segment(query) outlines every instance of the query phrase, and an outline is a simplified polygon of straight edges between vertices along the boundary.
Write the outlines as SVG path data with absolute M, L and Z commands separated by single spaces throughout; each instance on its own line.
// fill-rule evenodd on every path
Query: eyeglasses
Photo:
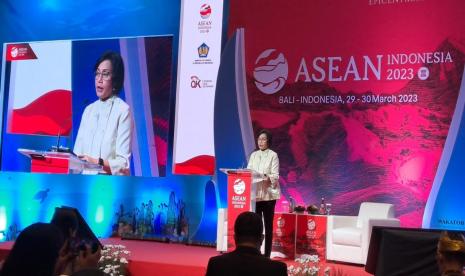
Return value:
M 105 71 L 101 72 L 99 71 L 95 71 L 95 78 L 96 80 L 100 79 L 101 76 L 103 80 L 107 81 L 111 79 L 111 72 L 109 71 Z

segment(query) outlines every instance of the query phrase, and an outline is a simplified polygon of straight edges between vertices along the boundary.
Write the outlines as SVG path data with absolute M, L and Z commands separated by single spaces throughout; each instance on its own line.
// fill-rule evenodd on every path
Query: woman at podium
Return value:
M 97 94 L 98 99 L 86 107 L 83 113 L 74 148 L 74 151 L 81 159 L 94 164 L 98 164 L 102 166 L 105 173 L 116 175 L 130 175 L 131 144 L 133 125 L 131 111 L 129 105 L 124 102 L 118 95 L 123 86 L 124 80 L 124 65 L 123 60 L 120 54 L 115 52 L 105 52 L 97 61 L 94 67 L 96 96 Z
M 264 220 L 265 236 L 265 256 L 270 257 L 271 252 L 274 210 L 276 204 L 276 200 L 280 198 L 279 175 L 279 161 L 277 153 L 269 148 L 272 144 L 272 134 L 267 130 L 261 130 L 258 135 L 257 140 L 257 145 L 258 149 L 251 154 L 247 168 L 263 174 L 263 177 L 261 181 L 257 183 L 256 192 L 256 213 L 260 215 Z

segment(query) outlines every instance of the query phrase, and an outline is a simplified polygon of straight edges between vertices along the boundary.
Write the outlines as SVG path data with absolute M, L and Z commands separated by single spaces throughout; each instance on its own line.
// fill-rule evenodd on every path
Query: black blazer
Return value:
M 285 263 L 278 261 L 273 261 L 266 257 L 262 256 L 259 250 L 251 247 L 238 247 L 232 252 L 218 256 L 212 257 L 209 259 L 206 276 L 225 275 L 231 276 L 236 275 L 244 276 L 249 275 L 264 275 L 271 276 L 275 275 L 278 276 L 287 275 L 287 266 Z

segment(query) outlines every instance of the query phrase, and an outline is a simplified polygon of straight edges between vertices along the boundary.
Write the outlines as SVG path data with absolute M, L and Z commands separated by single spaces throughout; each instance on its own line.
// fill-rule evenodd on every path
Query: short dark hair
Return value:
M 237 218 L 235 222 L 234 229 L 234 234 L 237 242 L 248 241 L 260 241 L 263 233 L 263 226 L 261 217 L 257 214 L 252 212 L 242 212 Z
M 114 95 L 119 94 L 119 93 L 123 87 L 124 83 L 124 63 L 122 58 L 120 54 L 116 52 L 112 51 L 108 51 L 104 53 L 103 53 L 97 61 L 94 66 L 94 72 L 97 71 L 98 67 L 103 61 L 108 60 L 111 62 L 112 66 L 112 81 L 113 89 L 112 94 Z
M 258 140 L 258 138 L 261 134 L 265 134 L 267 137 L 267 143 L 268 147 L 271 147 L 272 145 L 272 135 L 270 131 L 266 129 L 263 129 L 258 133 L 257 138 Z
M 64 241 L 61 231 L 54 225 L 46 223 L 36 223 L 27 227 L 20 233 L 3 265 L 0 275 L 4 276 L 15 275 L 53 275 L 55 264 L 58 258 L 60 250 L 64 242 Z
M 71 232 L 76 231 L 78 228 L 79 223 L 76 215 L 73 211 L 69 209 L 59 208 L 57 207 L 50 223 L 58 227 L 62 232 L 65 239 L 65 240 L 71 238 Z
M 442 254 L 448 261 L 452 261 L 457 262 L 464 266 L 465 262 L 465 238 L 461 233 L 457 232 L 447 231 L 442 231 L 438 243 L 438 252 Z

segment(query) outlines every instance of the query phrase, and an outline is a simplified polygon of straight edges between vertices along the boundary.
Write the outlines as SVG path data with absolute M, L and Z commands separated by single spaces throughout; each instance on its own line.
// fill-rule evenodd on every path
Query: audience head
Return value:
M 56 263 L 59 253 L 64 241 L 62 233 L 55 225 L 44 223 L 36 223 L 27 227 L 20 233 L 7 257 L 0 273 L 1 276 L 8 276 L 13 275 L 17 276 L 21 275 L 40 276 L 49 276 L 53 275 Z
M 463 235 L 457 232 L 451 232 L 443 231 L 439 239 L 437 249 L 437 259 L 440 271 L 443 273 L 447 271 L 450 272 L 457 272 L 458 275 L 461 275 L 463 268 L 465 264 L 465 239 Z
M 65 240 L 76 237 L 75 236 L 78 228 L 78 219 L 75 212 L 71 209 L 60 208 L 56 208 L 54 214 L 50 223 L 58 227 L 62 232 L 63 236 Z
M 235 222 L 234 229 L 234 235 L 236 246 L 242 245 L 243 246 L 249 246 L 253 247 L 260 248 L 263 240 L 263 226 L 261 217 L 257 214 L 252 212 L 242 212 L 237 218 Z

